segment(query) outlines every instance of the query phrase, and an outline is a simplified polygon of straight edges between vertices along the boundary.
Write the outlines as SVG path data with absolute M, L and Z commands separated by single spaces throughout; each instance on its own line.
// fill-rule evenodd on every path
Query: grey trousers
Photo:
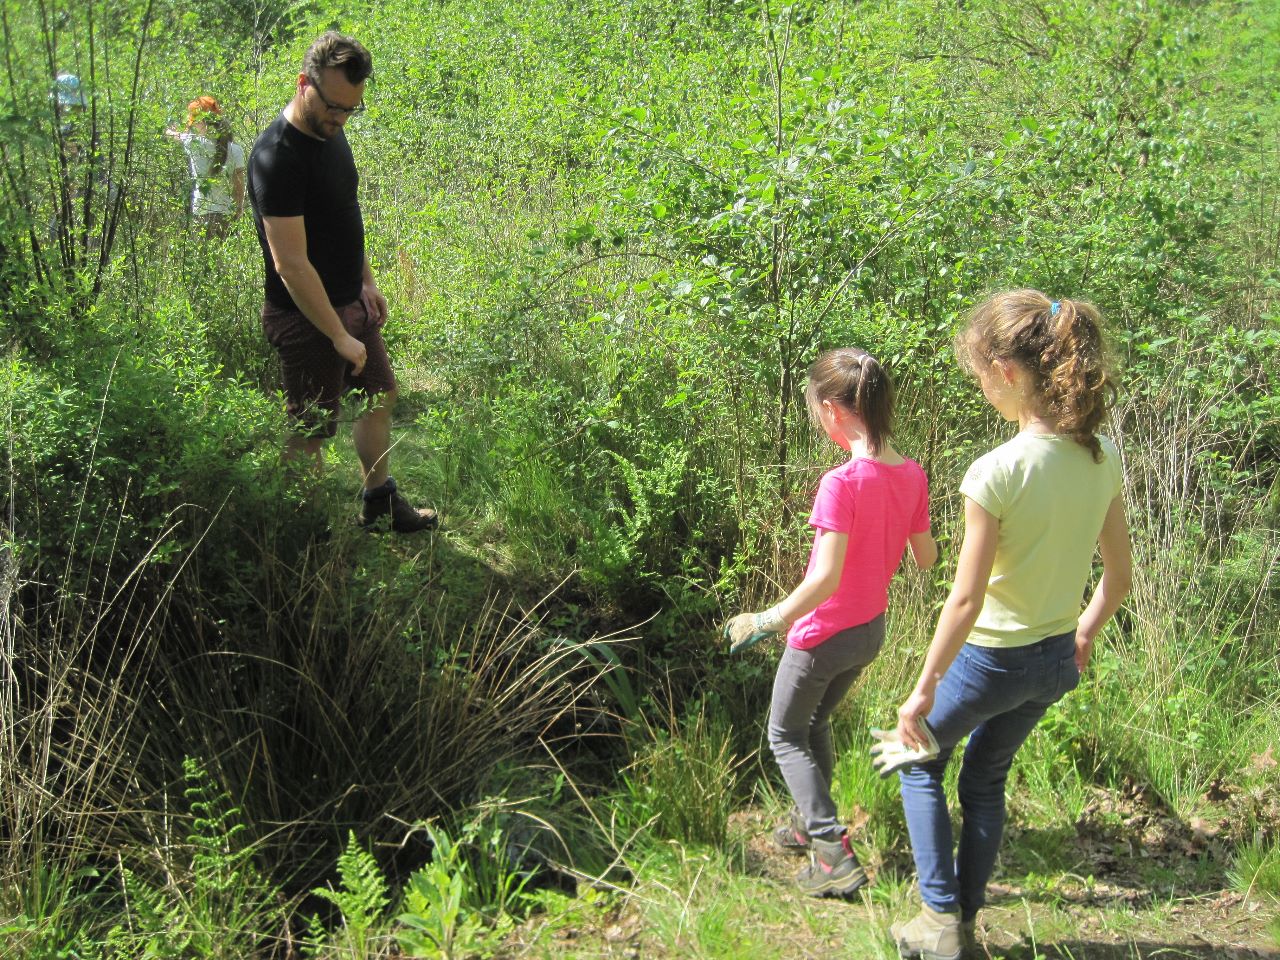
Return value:
M 843 831 L 830 790 L 835 761 L 830 729 L 830 716 L 865 667 L 878 655 L 884 640 L 885 624 L 883 613 L 870 622 L 838 632 L 814 648 L 806 650 L 785 647 L 775 678 L 768 728 L 769 743 L 796 806 L 804 820 L 811 838 L 837 840 Z

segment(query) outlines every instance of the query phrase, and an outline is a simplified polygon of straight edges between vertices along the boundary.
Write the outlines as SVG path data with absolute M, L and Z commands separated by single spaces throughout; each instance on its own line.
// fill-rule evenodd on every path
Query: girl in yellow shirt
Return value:
M 1122 470 L 1116 445 L 1097 434 L 1115 385 L 1107 366 L 1100 316 L 1092 303 L 1051 299 L 1034 289 L 1000 293 L 976 308 L 956 341 L 957 355 L 981 385 L 985 397 L 1002 416 L 1020 427 L 1016 437 L 977 460 L 964 477 L 965 531 L 954 584 L 941 613 L 918 682 L 899 710 L 897 737 L 907 748 L 927 749 L 930 730 L 939 749 L 935 758 L 900 769 L 901 791 L 923 905 L 920 916 L 892 928 L 902 957 L 957 960 L 970 940 L 998 850 L 1005 817 L 1005 783 L 1014 755 L 1048 708 L 1077 685 L 1099 631 L 1119 607 L 1131 584 L 1130 544 L 1122 497 Z M 944 770 L 955 746 L 968 735 L 958 781 L 963 827 L 955 850 L 943 783 Z M 1105 569 L 1083 612 L 1080 608 L 1096 548 Z

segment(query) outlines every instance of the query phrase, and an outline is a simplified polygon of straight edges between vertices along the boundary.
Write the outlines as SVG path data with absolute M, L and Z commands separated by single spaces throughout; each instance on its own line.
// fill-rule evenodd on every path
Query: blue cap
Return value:
M 88 105 L 78 76 L 72 73 L 62 73 L 57 75 L 53 85 L 51 96 L 55 98 L 60 107 L 84 107 Z

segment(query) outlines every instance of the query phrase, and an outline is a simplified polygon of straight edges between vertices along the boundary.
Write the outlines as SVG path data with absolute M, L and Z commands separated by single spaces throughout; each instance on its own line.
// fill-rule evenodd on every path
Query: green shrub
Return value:
M 493 956 L 513 924 L 513 913 L 517 912 L 525 881 L 506 861 L 506 843 L 501 831 L 491 831 L 487 843 L 475 843 L 479 837 L 473 823 L 456 839 L 443 829 L 427 824 L 426 828 L 432 844 L 431 861 L 410 876 L 404 888 L 403 902 L 397 921 L 402 928 L 395 937 L 408 956 L 440 958 L 446 960 L 476 955 Z
M 383 925 L 384 913 L 390 901 L 387 882 L 371 853 L 358 844 L 354 832 L 349 832 L 345 850 L 337 859 L 340 888 L 323 887 L 312 889 L 312 894 L 333 904 L 339 910 L 341 930 L 333 935 L 327 935 L 318 928 L 318 922 L 313 919 L 310 948 L 320 955 L 348 954 L 356 959 L 370 955 L 377 930 Z

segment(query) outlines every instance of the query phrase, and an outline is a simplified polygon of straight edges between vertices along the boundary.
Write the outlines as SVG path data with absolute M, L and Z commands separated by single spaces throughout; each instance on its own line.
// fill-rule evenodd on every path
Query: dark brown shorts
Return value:
M 262 321 L 266 339 L 279 353 L 287 412 L 302 432 L 310 436 L 332 437 L 336 432 L 342 397 L 346 392 L 357 391 L 369 396 L 386 393 L 396 388 L 396 381 L 380 330 L 371 321 L 363 304 L 358 300 L 336 310 L 346 330 L 366 346 L 366 363 L 360 375 L 352 375 L 351 365 L 337 353 L 330 340 L 299 311 L 282 308 L 267 302 L 263 309 Z

